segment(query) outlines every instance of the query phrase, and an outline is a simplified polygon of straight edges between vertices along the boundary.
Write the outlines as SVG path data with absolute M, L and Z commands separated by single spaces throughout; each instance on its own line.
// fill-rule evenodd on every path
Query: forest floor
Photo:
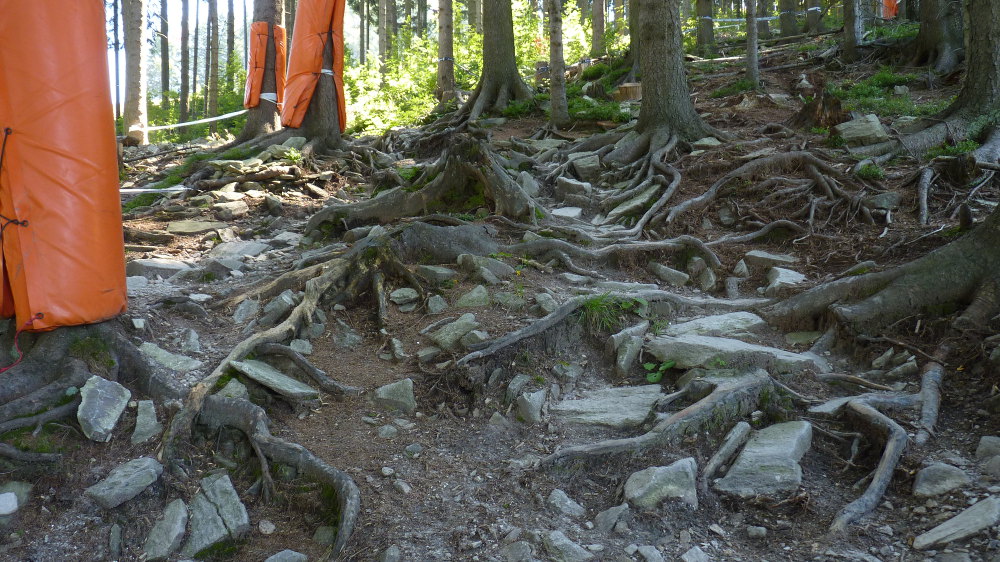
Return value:
M 936 434 L 927 445 L 908 449 L 879 508 L 843 535 L 827 534 L 834 514 L 860 494 L 882 448 L 866 438 L 852 455 L 846 423 L 820 419 L 795 406 L 746 416 L 756 429 L 794 418 L 813 422 L 812 446 L 801 459 L 802 488 L 781 501 L 731 499 L 710 487 L 699 494 L 697 509 L 672 500 L 653 509 L 633 508 L 610 533 L 595 527 L 596 514 L 623 503 L 623 486 L 633 472 L 691 457 L 700 468 L 714 454 L 729 426 L 700 433 L 673 445 L 547 468 L 536 462 L 564 446 L 641 433 L 640 428 L 617 429 L 569 424 L 551 409 L 555 402 L 590 390 L 647 384 L 646 353 L 618 375 L 605 345 L 608 336 L 641 320 L 624 310 L 614 328 L 593 328 L 577 316 L 566 330 L 543 345 L 527 346 L 503 367 L 508 375 L 527 374 L 527 390 L 542 389 L 551 397 L 538 424 L 525 423 L 503 384 L 477 386 L 416 361 L 416 352 L 430 344 L 424 328 L 442 319 L 470 312 L 492 339 L 535 322 L 534 296 L 546 292 L 560 304 L 581 293 L 602 294 L 559 269 L 550 274 L 502 252 L 494 255 L 517 272 L 489 288 L 494 304 L 458 308 L 455 301 L 483 282 L 468 274 L 434 288 L 451 306 L 442 313 L 406 312 L 390 303 L 383 328 L 373 319 L 370 295 L 344 307 L 325 307 L 325 332 L 312 338 L 309 361 L 338 382 L 365 390 L 360 396 L 330 397 L 309 406 L 285 402 L 244 381 L 272 416 L 274 434 L 299 443 L 355 479 L 363 497 L 359 520 L 343 560 L 391 559 L 385 551 L 395 545 L 404 560 L 557 560 L 545 543 L 558 530 L 598 560 L 678 560 L 697 545 L 710 560 L 997 560 L 1000 540 L 995 528 L 929 551 L 912 549 L 912 538 L 1000 489 L 1000 481 L 985 473 L 974 457 L 980 436 L 1000 434 L 1000 417 L 984 405 L 998 385 L 982 342 L 968 341 L 949 363 Z M 223 278 L 157 279 L 131 287 L 129 313 L 120 321 L 136 343 L 151 340 L 164 349 L 198 358 L 205 366 L 180 377 L 186 385 L 212 370 L 246 334 L 222 303 L 280 275 L 322 244 L 295 245 L 307 219 L 326 204 L 322 195 L 278 177 L 266 189 L 283 203 L 278 216 L 269 211 L 263 197 L 248 196 L 249 214 L 230 220 L 228 232 L 174 236 L 164 243 L 142 242 L 135 232 L 161 232 L 178 219 L 217 221 L 211 209 L 180 198 L 126 213 L 125 226 L 132 231 L 127 259 L 161 258 L 203 265 L 213 248 L 231 235 L 269 245 L 245 261 L 244 273 Z M 72 422 L 55 423 L 17 437 L 25 449 L 62 451 L 66 458 L 54 469 L 20 468 L 6 477 L 32 483 L 31 499 L 7 525 L 0 546 L 1 560 L 139 560 L 146 535 L 168 500 L 192 495 L 191 484 L 167 475 L 133 500 L 108 512 L 80 493 L 125 460 L 155 453 L 156 441 L 132 446 L 127 438 L 137 410 L 128 408 L 111 443 L 87 442 Z M 954 239 L 958 204 L 965 201 L 979 221 L 991 212 L 1000 196 L 992 181 L 978 188 L 939 189 L 932 195 L 930 224 L 919 225 L 914 180 L 922 163 L 903 157 L 883 165 L 884 177 L 863 182 L 869 194 L 892 192 L 903 196 L 891 219 L 869 224 L 851 217 L 817 226 L 810 236 L 774 236 L 712 247 L 728 272 L 752 249 L 794 256 L 793 269 L 807 277 L 795 290 L 822 283 L 869 259 L 877 271 L 910 261 Z M 696 106 L 709 123 L 736 138 L 698 154 L 684 154 L 674 165 L 684 177 L 674 202 L 696 195 L 751 156 L 815 149 L 845 172 L 856 163 L 842 148 L 831 147 L 825 131 L 799 131 L 787 138 L 761 136 L 760 127 L 786 121 L 799 111 L 802 78 L 813 84 L 873 75 L 878 69 L 864 64 L 832 73 L 819 64 L 764 73 L 765 93 L 741 92 L 716 98 L 710 94 L 741 77 L 723 76 L 693 81 Z M 260 472 L 232 435 L 197 432 L 190 464 L 195 475 L 226 467 L 249 512 L 253 530 L 232 550 L 215 553 L 216 559 L 261 560 L 287 547 L 319 560 L 330 547 L 313 538 L 319 527 L 336 522 L 322 508 L 321 493 L 292 471 L 278 472 L 276 497 L 269 502 L 248 494 Z M 672 236 L 688 234 L 708 243 L 754 224 L 784 219 L 796 209 L 762 203 L 748 182 L 669 226 Z M 647 257 L 590 266 L 607 281 L 654 284 L 696 301 L 709 295 L 693 285 L 669 288 L 646 268 Z M 351 202 L 369 197 L 373 187 L 367 178 L 341 173 L 335 160 L 318 158 L 308 176 L 335 171 L 313 182 L 333 197 Z M 933 462 L 949 463 L 967 473 L 969 482 L 948 493 L 930 498 L 912 495 L 915 472 Z M 840 373 L 863 373 L 893 345 L 883 342 L 838 344 L 825 358 Z M 941 331 L 932 318 L 919 323 L 916 314 L 884 334 L 930 354 Z M 372 400 L 375 388 L 407 378 L 413 380 L 417 406 L 414 412 L 390 412 Z M 499 151 L 545 124 L 530 116 L 494 125 L 490 138 Z M 826 399 L 853 393 L 801 372 L 780 381 L 800 394 Z M 132 185 L 145 184 L 182 160 L 177 154 L 147 159 L 130 169 Z M 808 348 L 770 326 L 737 336 L 745 341 L 801 352 Z M 715 313 L 709 305 L 658 309 L 654 321 L 668 326 Z M 523 232 L 487 218 L 470 221 L 487 228 L 500 246 L 519 242 Z M 200 313 L 172 311 L 164 297 L 207 295 Z M 554 510 L 547 498 L 558 488 L 585 508 L 581 516 Z M 767 286 L 766 270 L 753 268 L 740 286 L 743 297 L 761 297 L 756 288 Z M 947 85 L 932 90 L 911 86 L 911 95 L 928 101 L 946 99 L 957 92 Z M 393 359 L 381 328 L 401 342 L 408 358 Z M 673 392 L 684 369 L 667 369 L 662 391 Z M 117 556 L 109 545 L 109 532 L 116 523 L 124 531 Z M 571 132 L 578 138 L 604 129 L 593 122 Z M 916 374 L 887 384 L 914 389 Z M 659 261 L 685 270 L 682 259 L 663 255 Z M 192 329 L 199 337 L 199 350 L 184 346 Z M 156 404 L 162 422 L 177 405 Z M 563 376 L 568 366 L 579 370 L 570 382 Z M 902 413 L 900 421 L 911 432 L 914 421 Z M 133 318 L 147 321 L 144 330 L 133 329 Z M 721 282 L 710 295 L 726 298 Z M 432 364 L 460 358 L 444 353 Z M 806 55 L 785 54 L 784 65 Z M 405 286 L 390 279 L 388 291 Z M 526 543 L 530 556 L 512 546 Z

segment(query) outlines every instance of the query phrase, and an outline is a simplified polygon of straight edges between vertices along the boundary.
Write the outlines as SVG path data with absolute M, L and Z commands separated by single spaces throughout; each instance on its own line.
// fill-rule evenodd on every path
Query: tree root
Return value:
M 286 441 L 271 434 L 268 428 L 268 418 L 263 409 L 247 400 L 208 396 L 199 416 L 199 422 L 214 430 L 224 427 L 236 428 L 244 433 L 251 443 L 261 462 L 263 475 L 269 475 L 267 459 L 294 467 L 302 474 L 335 491 L 339 524 L 336 538 L 331 549 L 331 555 L 334 559 L 342 552 L 351 536 L 358 520 L 361 502 L 360 490 L 348 474 L 330 466 L 303 446 Z
M 299 369 L 305 373 L 324 391 L 336 395 L 358 395 L 362 394 L 362 389 L 340 383 L 329 377 L 325 372 L 311 364 L 302 354 L 286 345 L 274 343 L 262 343 L 256 347 L 256 353 L 264 355 L 272 354 L 284 356 L 293 362 Z

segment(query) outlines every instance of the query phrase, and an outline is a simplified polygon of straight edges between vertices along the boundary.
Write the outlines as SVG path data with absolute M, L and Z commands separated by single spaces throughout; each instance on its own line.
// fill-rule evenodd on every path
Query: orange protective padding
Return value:
M 894 19 L 898 14 L 898 0 L 883 0 L 883 19 Z
M 265 68 L 269 23 L 261 21 L 251 23 L 250 30 L 250 43 L 247 80 L 245 89 L 244 108 L 249 109 L 259 105 Z M 277 103 L 279 108 L 282 106 L 284 94 L 286 58 L 286 30 L 280 26 L 274 26 L 275 62 L 275 70 Z
M 344 20 L 345 0 L 300 0 L 297 10 L 285 91 L 285 103 L 282 109 L 282 124 L 287 127 L 297 128 L 301 126 L 316 87 L 323 66 L 323 49 L 328 37 L 332 32 L 333 44 L 333 74 L 336 90 L 340 131 L 344 132 L 346 125 L 346 113 L 343 77 L 344 59 Z
M 16 314 L 17 328 L 36 331 L 97 322 L 114 317 L 127 309 L 125 266 L 115 134 L 108 74 L 104 3 L 94 0 L 75 2 L 70 10 L 64 0 L 0 0 L 0 119 L 0 137 L 4 128 L 10 128 L 0 174 L 0 224 L 3 228 L 0 255 L 2 285 L 0 311 Z

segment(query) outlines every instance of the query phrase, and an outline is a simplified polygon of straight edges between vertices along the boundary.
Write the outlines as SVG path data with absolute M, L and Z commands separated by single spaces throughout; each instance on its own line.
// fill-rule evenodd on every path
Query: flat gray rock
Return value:
M 186 373 L 199 368 L 203 365 L 202 361 L 167 351 L 150 342 L 143 342 L 139 347 L 140 352 L 148 359 L 154 363 L 173 371 L 181 373 Z
M 237 379 L 232 377 L 223 388 L 216 393 L 220 397 L 241 399 L 245 399 L 249 400 L 249 392 L 246 386 Z
M 230 539 L 229 533 L 215 506 L 207 499 L 203 493 L 199 492 L 192 498 L 190 506 L 190 534 L 181 552 L 182 556 L 191 558 L 196 557 L 204 551 L 217 544 Z
M 485 307 L 490 305 L 490 296 L 488 290 L 482 285 L 478 285 L 468 292 L 461 296 L 455 301 L 454 306 L 461 308 L 478 308 Z
M 184 261 L 166 258 L 146 258 L 133 260 L 126 264 L 126 275 L 130 277 L 139 277 L 147 279 L 154 279 L 158 276 L 166 279 L 179 272 L 191 269 Z
M 796 373 L 803 370 L 810 369 L 820 372 L 829 372 L 829 366 L 825 360 L 812 354 L 790 352 L 776 348 L 747 343 L 734 339 L 688 334 L 680 336 L 657 336 L 647 343 L 646 350 L 660 361 L 674 360 L 678 368 L 706 367 L 711 368 L 733 368 L 757 366 L 772 372 L 783 373 Z
M 550 555 L 550 560 L 558 562 L 574 562 L 593 559 L 593 555 L 582 547 L 568 538 L 562 531 L 555 530 L 543 536 L 543 542 L 546 552 Z
M 454 270 L 444 266 L 428 265 L 417 265 L 414 271 L 416 275 L 434 284 L 439 284 L 456 279 L 459 274 Z
M 862 117 L 836 125 L 833 129 L 835 134 L 841 137 L 848 145 L 855 146 L 867 146 L 891 140 L 889 136 L 876 114 L 869 114 Z
M 389 295 L 389 300 L 395 304 L 400 305 L 404 305 L 416 302 L 419 298 L 419 293 L 415 289 L 408 287 L 400 288 L 393 291 Z
M 224 242 L 214 247 L 208 252 L 208 256 L 219 259 L 238 259 L 247 256 L 255 257 L 270 249 L 270 245 L 264 242 L 249 240 L 235 240 L 228 242 Z M 245 203 L 239 202 L 235 204 L 241 204 L 245 206 Z
M 92 376 L 80 389 L 81 401 L 77 411 L 77 418 L 83 432 L 88 439 L 99 442 L 108 442 L 122 413 L 126 407 L 131 397 L 131 392 L 119 383 L 96 376 Z
M 498 278 L 503 279 L 515 275 L 515 271 L 513 267 L 501 261 L 494 258 L 487 257 L 469 254 L 462 254 L 457 257 L 457 263 L 462 269 L 471 273 L 475 273 L 481 268 L 485 268 Z
M 630 510 L 628 503 L 623 504 L 609 508 L 597 514 L 594 519 L 595 527 L 600 531 L 606 533 L 610 533 L 618 522 L 622 518 L 628 514 Z
M 913 488 L 913 495 L 920 497 L 929 497 L 944 494 L 971 484 L 971 479 L 963 470 L 957 467 L 943 463 L 934 463 L 919 470 L 915 478 Z
M 413 383 L 410 377 L 402 380 L 379 387 L 375 392 L 375 402 L 385 407 L 394 408 L 406 413 L 413 413 L 416 409 L 416 401 L 413 389 Z
M 976 451 L 976 457 L 977 461 L 985 461 L 1000 454 L 1000 437 L 996 436 L 982 436 L 978 444 Z
M 704 317 L 689 321 L 671 325 L 662 331 L 663 335 L 674 336 L 689 334 L 717 336 L 726 336 L 734 333 L 750 331 L 766 326 L 766 322 L 760 317 L 750 312 L 740 311 Z
M 586 513 L 585 508 L 571 498 L 561 489 L 554 489 L 549 495 L 547 499 L 547 503 L 558 512 L 572 518 L 582 518 Z
M 166 229 L 168 233 L 179 235 L 191 235 L 202 234 L 216 230 L 228 228 L 228 224 L 224 222 L 207 221 L 187 220 L 170 222 Z
M 157 480 L 163 469 L 162 465 L 154 459 L 149 457 L 141 457 L 122 464 L 111 471 L 106 478 L 85 490 L 85 494 L 106 509 L 112 509 L 135 497 Z
M 668 499 L 679 499 L 693 508 L 698 508 L 697 485 L 697 464 L 694 459 L 689 457 L 679 460 L 668 466 L 653 467 L 633 473 L 626 482 L 624 492 L 625 498 L 629 503 L 641 508 L 654 509 L 662 501 Z
M 806 280 L 806 276 L 793 270 L 776 267 L 772 267 L 767 274 L 768 284 L 765 288 L 764 294 L 770 297 L 777 296 L 787 289 L 793 288 L 802 283 Z
M 525 423 L 530 424 L 540 423 L 542 416 L 541 410 L 546 398 L 546 390 L 543 389 L 538 391 L 530 393 L 525 393 L 518 397 L 516 404 L 519 419 Z
M 777 254 L 759 250 L 752 250 L 745 255 L 743 260 L 746 265 L 759 271 L 763 271 L 772 267 L 786 267 L 791 266 L 800 261 L 796 257 L 785 254 Z
M 466 313 L 456 320 L 441 327 L 430 335 L 430 339 L 439 347 L 447 351 L 456 351 L 459 347 L 459 343 L 462 337 L 469 332 L 479 327 L 474 314 Z
M 679 287 L 687 284 L 690 278 L 688 274 L 671 268 L 656 262 L 650 262 L 648 266 L 649 271 L 662 281 L 672 286 Z
M 772 425 L 762 430 L 754 432 L 742 451 L 724 477 L 716 481 L 714 486 L 718 491 L 743 498 L 757 497 L 780 498 L 795 492 L 802 483 L 802 471 L 798 462 L 811 445 L 812 427 L 810 423 L 805 421 L 793 421 Z
M 259 301 L 252 299 L 247 299 L 240 302 L 232 316 L 234 323 L 240 325 L 244 324 L 254 318 L 260 311 L 260 306 Z
M 186 527 L 188 516 L 187 508 L 183 500 L 178 498 L 169 503 L 163 513 L 153 526 L 144 544 L 143 551 L 146 560 L 151 561 L 166 559 L 181 546 Z
M 694 546 L 680 556 L 681 562 L 710 562 L 711 558 L 698 546 Z
M 292 311 L 296 305 L 295 294 L 290 290 L 286 290 L 264 305 L 262 315 L 259 321 L 262 326 L 269 326 L 276 323 Z
M 920 535 L 913 541 L 913 548 L 920 550 L 940 544 L 944 544 L 971 536 L 989 528 L 1000 522 L 1000 498 L 991 496 L 975 504 L 947 521 Z
M 275 554 L 267 558 L 264 562 L 307 562 L 308 558 L 306 555 L 289 549 L 286 549 Z
M 433 295 L 427 299 L 427 312 L 430 314 L 439 314 L 448 308 L 447 302 L 441 295 Z
M 582 217 L 583 211 L 581 207 L 569 206 L 571 207 L 563 207 L 552 209 L 550 211 L 552 216 L 556 217 L 572 219 L 579 219 Z
M 530 544 L 526 541 L 517 541 L 505 546 L 501 549 L 504 559 L 508 562 L 531 562 L 535 560 L 532 555 L 532 549 Z
M 582 392 L 580 399 L 564 400 L 550 405 L 550 412 L 566 422 L 588 425 L 596 425 L 617 428 L 629 428 L 639 426 L 649 415 L 658 399 L 663 396 L 661 385 L 641 385 L 609 388 Z
M 215 506 L 229 533 L 234 538 L 239 538 L 245 535 L 250 529 L 249 517 L 246 509 L 233 486 L 228 474 L 221 473 L 202 478 L 201 487 L 207 499 Z
M 144 443 L 161 434 L 163 427 L 161 423 L 157 420 L 156 412 L 154 403 L 150 400 L 143 400 L 138 402 L 137 416 L 136 425 L 131 438 L 131 443 L 135 445 Z
M 19 508 L 17 495 L 12 492 L 0 493 L 0 516 L 7 516 L 16 512 Z
M 317 390 L 279 371 L 270 365 L 261 361 L 255 360 L 237 361 L 233 360 L 229 363 L 233 368 L 260 384 L 283 396 L 296 400 L 310 400 L 320 398 Z

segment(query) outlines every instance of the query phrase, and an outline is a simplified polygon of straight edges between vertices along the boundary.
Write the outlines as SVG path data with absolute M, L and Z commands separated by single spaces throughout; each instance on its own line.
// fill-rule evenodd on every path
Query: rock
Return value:
M 240 325 L 244 324 L 255 317 L 260 310 L 260 306 L 257 300 L 247 299 L 240 302 L 233 314 L 232 317 L 235 323 Z
M 408 414 L 413 413 L 416 409 L 416 402 L 413 390 L 413 383 L 411 379 L 407 378 L 402 380 L 379 387 L 375 392 L 375 399 L 376 403 L 384 407 L 394 408 Z
M 590 183 L 580 181 L 567 177 L 561 176 L 556 179 L 554 190 L 554 194 L 557 199 L 562 200 L 571 195 L 576 195 L 589 196 L 593 190 Z
M 423 451 L 423 446 L 418 443 L 412 443 L 404 448 L 404 452 L 408 457 L 413 458 L 417 458 Z
M 272 366 L 259 360 L 233 361 L 228 364 L 238 371 L 258 383 L 285 397 L 295 400 L 312 400 L 320 398 L 317 390 L 279 371 Z
M 654 184 L 647 189 L 635 196 L 625 201 L 618 205 L 608 213 L 602 224 L 611 224 L 617 221 L 623 217 L 630 216 L 641 217 L 650 204 L 659 193 L 661 186 Z
M 464 335 L 460 340 L 461 346 L 466 349 L 472 349 L 479 344 L 490 339 L 489 335 L 487 332 L 479 330 L 473 330 Z
M 259 320 L 260 326 L 270 326 L 275 324 L 289 314 L 296 305 L 296 301 L 294 293 L 290 290 L 286 290 L 270 301 L 264 306 L 262 315 Z
M 180 499 L 176 499 L 168 504 L 160 518 L 154 524 L 147 537 L 143 547 L 143 551 L 146 560 L 151 561 L 166 559 L 181 546 L 186 527 L 188 516 L 186 504 Z
M 0 494 L 13 493 L 17 502 L 18 510 L 29 502 L 33 487 L 30 483 L 18 481 L 8 481 L 0 485 Z M 17 516 L 15 512 L 8 515 L 0 515 L 0 529 L 7 528 L 14 520 Z
M 312 183 L 306 183 L 303 187 L 303 193 L 310 197 L 317 199 L 325 199 L 330 196 L 329 192 Z
M 264 196 L 265 206 L 269 214 L 273 216 L 280 216 L 283 212 L 283 202 L 279 197 L 269 194 Z
M 764 291 L 765 295 L 771 297 L 777 296 L 787 289 L 792 288 L 806 280 L 805 275 L 788 269 L 773 267 L 769 270 L 767 277 L 769 283 Z
M 199 492 L 192 498 L 190 506 L 190 535 L 180 555 L 187 557 L 196 557 L 214 545 L 230 539 L 229 533 L 215 506 L 208 500 L 204 494 Z
M 750 276 L 749 267 L 744 259 L 740 259 L 734 267 L 732 272 L 734 276 L 740 278 L 745 278 Z
M 546 390 L 543 389 L 535 392 L 522 394 L 516 401 L 518 416 L 521 421 L 528 424 L 533 424 L 541 422 L 542 418 L 541 412 L 546 396 Z
M 594 285 L 595 288 L 606 291 L 619 292 L 636 292 L 648 290 L 657 290 L 658 286 L 654 284 L 633 283 L 629 282 L 609 281 L 597 281 Z
M 543 536 L 543 543 L 547 552 L 553 561 L 560 562 L 575 562 L 592 559 L 593 555 L 579 545 L 572 541 L 561 531 L 555 530 Z
M 902 202 L 903 195 L 901 193 L 892 191 L 888 191 L 866 197 L 861 201 L 865 206 L 872 209 L 885 210 L 895 210 L 899 208 Z
M 581 392 L 580 399 L 564 400 L 550 405 L 550 412 L 567 422 L 588 425 L 597 425 L 621 429 L 637 427 L 647 418 L 658 400 L 663 396 L 661 385 L 628 386 L 602 389 Z
M 978 444 L 976 451 L 976 457 L 977 461 L 983 461 L 991 458 L 1000 455 L 1000 437 L 994 436 L 982 436 Z
M 755 526 L 748 526 L 746 530 L 748 538 L 755 539 L 761 538 L 765 538 L 767 534 L 767 530 L 765 527 Z
M 623 504 L 609 508 L 597 514 L 594 520 L 595 525 L 598 530 L 604 533 L 609 533 L 614 529 L 616 524 L 625 516 L 629 513 L 630 509 L 628 503 Z
M 289 347 L 293 350 L 303 355 L 311 355 L 313 352 L 313 346 L 308 340 L 298 339 L 294 339 L 289 343 Z
M 698 506 L 696 481 L 697 477 L 697 464 L 693 458 L 688 457 L 680 460 L 668 466 L 653 467 L 633 473 L 626 482 L 624 494 L 627 501 L 636 506 L 654 510 L 660 502 L 669 498 L 679 499 L 696 510 Z
M 766 322 L 758 316 L 752 313 L 740 311 L 700 318 L 690 321 L 669 326 L 660 333 L 670 336 L 678 336 L 688 334 L 719 336 L 731 335 L 735 333 L 751 331 L 766 326 Z
M 212 205 L 211 209 L 217 219 L 224 221 L 231 221 L 246 216 L 249 212 L 249 206 L 243 201 L 224 201 Z
M 170 277 L 177 273 L 191 269 L 188 264 L 180 260 L 164 258 L 148 258 L 132 260 L 126 264 L 126 275 L 130 277 L 139 277 L 147 279 L 155 279 L 159 276 L 165 279 Z
M 267 242 L 270 246 L 278 248 L 295 247 L 299 245 L 303 237 L 302 234 L 288 231 L 284 231 L 279 233 L 269 240 Z
M 245 385 L 235 378 L 232 378 L 217 394 L 218 396 L 226 398 L 249 399 L 249 392 Z
M 940 544 L 944 544 L 969 537 L 1000 523 L 1000 498 L 991 496 L 973 505 L 947 521 L 916 537 L 913 543 L 913 548 L 920 550 Z
M 802 471 L 798 462 L 811 445 L 812 427 L 810 423 L 805 421 L 793 421 L 772 425 L 760 431 L 755 431 L 742 451 L 724 477 L 715 482 L 714 487 L 721 492 L 743 498 L 762 497 L 775 499 L 785 497 L 795 492 L 802 483 Z
M 81 402 L 77 411 L 77 418 L 83 432 L 88 439 L 99 442 L 109 442 L 119 418 L 126 407 L 131 397 L 131 392 L 119 383 L 96 376 L 91 376 L 80 390 Z
M 848 145 L 855 146 L 863 146 L 875 144 L 891 140 L 888 134 L 877 116 L 873 114 L 871 114 L 837 125 L 833 129 L 834 133 L 842 138 Z
M 168 233 L 178 235 L 193 235 L 202 234 L 216 230 L 227 228 L 229 225 L 224 222 L 215 222 L 191 220 L 183 220 L 169 223 L 166 229 Z
M 386 439 L 390 439 L 395 438 L 399 433 L 399 429 L 392 425 L 384 425 L 379 427 L 377 431 L 377 435 L 381 438 Z
M 335 527 L 326 525 L 324 525 L 317 528 L 312 538 L 314 542 L 322 546 L 330 546 L 334 544 L 336 537 L 337 531 Z
M 901 116 L 893 121 L 891 127 L 901 134 L 910 134 L 918 132 L 922 129 L 923 119 L 912 116 Z
M 747 366 L 758 366 L 777 373 L 793 373 L 808 369 L 812 369 L 818 372 L 829 372 L 829 366 L 822 358 L 806 353 L 795 353 L 775 348 L 767 347 L 726 338 L 687 334 L 680 336 L 658 336 L 647 342 L 647 351 L 660 361 L 675 360 L 677 368 L 685 369 L 702 366 L 713 368 L 737 368 Z
M 530 376 L 523 374 L 516 374 L 508 383 L 505 395 L 505 405 L 513 402 L 523 389 L 532 379 Z
M 475 319 L 475 315 L 470 313 L 466 313 L 456 320 L 441 327 L 430 335 L 430 339 L 440 348 L 447 351 L 457 351 L 460 339 L 467 333 L 479 327 L 479 323 Z
M 686 284 L 690 279 L 689 275 L 685 273 L 655 262 L 650 262 L 648 266 L 649 271 L 658 278 L 671 286 L 680 287 Z
M 617 376 L 624 377 L 629 374 L 633 366 L 641 351 L 644 340 L 642 336 L 637 335 L 626 338 L 618 348 L 616 358 L 614 371 Z
M 893 87 L 893 94 L 900 96 L 909 95 L 909 88 L 904 85 L 898 85 Z
M 523 541 L 519 541 L 506 545 L 501 549 L 504 559 L 508 562 L 531 562 L 534 560 L 530 543 Z
M 550 294 L 542 292 L 540 293 L 536 293 L 534 297 L 540 312 L 544 315 L 550 314 L 558 308 L 558 304 Z
M 585 508 L 573 500 L 561 489 L 554 489 L 549 495 L 546 502 L 557 511 L 571 518 L 582 518 L 586 513 Z
M 995 479 L 1000 479 L 1000 455 L 998 455 L 993 457 L 983 464 L 982 469 L 983 473 L 993 477 Z
M 503 262 L 493 258 L 472 255 L 470 254 L 463 254 L 458 256 L 457 261 L 458 265 L 464 270 L 471 273 L 478 272 L 479 268 L 487 268 L 492 274 L 501 279 L 505 279 L 515 275 L 515 271 L 513 267 Z
M 170 370 L 181 373 L 186 373 L 199 368 L 203 365 L 202 361 L 166 351 L 152 343 L 148 342 L 144 342 L 139 347 L 140 352 L 149 360 Z
M 753 250 L 744 255 L 743 262 L 752 269 L 765 270 L 772 267 L 784 267 L 793 265 L 798 262 L 798 258 L 784 254 L 776 254 L 760 250 Z
M 698 546 L 693 546 L 679 558 L 684 562 L 710 562 L 710 557 Z
M 159 477 L 163 470 L 162 465 L 154 459 L 149 457 L 140 457 L 140 458 L 129 461 L 115 468 L 101 481 L 85 490 L 85 494 L 106 509 L 112 509 L 133 498 L 143 491 Z
M 596 154 L 592 154 L 585 156 L 576 158 L 572 160 L 572 166 L 577 176 L 582 180 L 590 182 L 596 181 L 600 177 L 601 167 L 600 157 Z
M 126 286 L 127 296 L 131 297 L 140 294 L 141 290 L 149 285 L 149 279 L 142 276 L 128 276 L 126 279 Z
M 816 342 L 819 338 L 823 336 L 824 332 L 792 332 L 785 334 L 784 340 L 790 345 L 797 345 L 808 346 Z
M 270 249 L 269 245 L 265 243 L 257 241 L 234 240 L 229 242 L 222 243 L 214 247 L 207 255 L 218 260 L 237 260 L 248 256 L 253 257 L 257 256 Z
M 437 285 L 457 279 L 458 273 L 451 269 L 443 266 L 425 265 L 418 265 L 415 269 L 415 274 L 420 277 L 433 284 Z
M 716 147 L 721 146 L 722 142 L 716 138 L 710 136 L 697 140 L 692 143 L 692 148 L 699 150 L 707 150 Z
M 476 308 L 489 306 L 490 302 L 490 297 L 486 288 L 482 285 L 478 285 L 471 290 L 457 299 L 454 304 L 457 308 Z
M 540 191 L 540 187 L 533 175 L 526 171 L 522 171 L 518 176 L 517 181 L 526 195 L 530 197 L 537 197 Z
M 162 432 L 163 426 L 158 422 L 154 403 L 150 400 L 141 400 L 138 404 L 136 425 L 131 438 L 131 443 L 135 445 L 144 443 L 157 436 Z
M 237 493 L 233 486 L 228 474 L 220 473 L 206 477 L 201 480 L 201 488 L 208 500 L 215 506 L 229 533 L 235 539 L 243 536 L 250 531 L 250 523 L 248 514 Z
M 289 549 L 285 549 L 267 558 L 264 562 L 308 562 L 308 557 L 307 555 Z
M 512 311 L 518 311 L 524 309 L 528 302 L 521 296 L 515 293 L 507 292 L 498 292 L 493 295 L 492 300 L 494 304 L 502 308 Z
M 433 295 L 427 299 L 427 312 L 430 314 L 440 314 L 448 308 L 448 305 L 445 299 L 439 295 Z
M 333 341 L 336 346 L 343 349 L 352 349 L 363 343 L 363 337 L 347 324 L 338 318 L 336 321 L 336 330 L 333 336 Z
M 282 146 L 295 149 L 300 150 L 304 147 L 307 141 L 306 137 L 297 137 L 290 137 L 284 141 L 281 145 Z
M 412 288 L 407 287 L 398 289 L 391 292 L 389 296 L 389 300 L 398 305 L 404 305 L 416 302 L 419 298 L 419 292 Z
M 7 516 L 16 512 L 19 507 L 17 495 L 12 492 L 0 493 L 0 516 Z
M 272 521 L 265 519 L 261 519 L 258 524 L 258 530 L 261 534 L 265 535 L 269 535 L 273 534 L 276 530 L 276 525 Z
M 422 363 L 426 363 L 431 361 L 440 355 L 442 351 L 439 347 L 429 346 L 419 349 L 416 355 L 419 362 Z
M 944 494 L 970 484 L 972 479 L 961 469 L 944 463 L 934 463 L 919 470 L 915 478 L 913 488 L 913 495 L 920 497 L 929 497 Z
M 401 549 L 397 545 L 393 544 L 383 551 L 377 560 L 377 562 L 401 562 L 402 557 Z
M 654 546 L 648 545 L 639 546 L 637 551 L 643 558 L 646 562 L 663 562 L 664 560 L 663 556 Z
M 573 219 L 581 219 L 583 212 L 582 208 L 573 206 L 565 207 L 551 209 L 551 215 L 555 217 Z

